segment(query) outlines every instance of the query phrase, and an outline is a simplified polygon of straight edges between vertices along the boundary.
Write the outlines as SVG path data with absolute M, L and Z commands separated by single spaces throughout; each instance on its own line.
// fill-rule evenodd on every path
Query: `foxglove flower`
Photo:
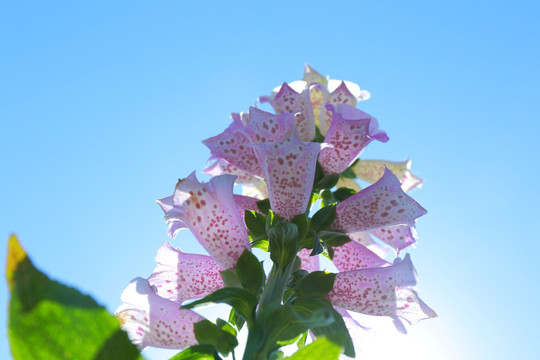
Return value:
M 126 331 L 131 341 L 141 349 L 151 346 L 160 348 L 181 349 L 197 344 L 193 327 L 194 323 L 204 320 L 202 316 L 190 310 L 180 309 L 178 303 L 165 299 L 157 295 L 146 279 L 136 278 L 128 284 L 121 296 L 122 303 L 115 313 L 124 331 Z
M 338 204 L 336 210 L 336 218 L 331 228 L 347 232 L 363 231 L 377 229 L 394 225 L 403 225 L 414 226 L 415 219 L 426 214 L 426 210 L 410 197 L 404 193 L 397 178 L 387 169 L 383 176 L 376 183 L 353 195 Z
M 309 249 L 303 249 L 299 251 L 297 255 L 301 261 L 301 265 L 300 268 L 307 271 L 307 272 L 311 273 L 311 272 L 320 270 L 320 264 L 318 255 L 312 256 L 309 254 L 313 251 Z
M 179 181 L 172 196 L 157 201 L 165 213 L 169 236 L 174 237 L 180 228 L 189 228 L 199 242 L 220 265 L 224 269 L 233 268 L 243 251 L 250 248 L 248 235 L 233 194 L 233 187 L 236 176 L 224 175 L 214 177 L 207 183 L 200 183 L 193 172 L 188 178 Z
M 220 273 L 223 269 L 219 265 L 212 257 L 206 255 L 185 253 L 178 249 L 173 248 L 170 243 L 165 242 L 160 247 L 155 258 L 157 266 L 148 280 L 150 284 L 155 287 L 158 296 L 181 304 L 184 301 L 203 297 L 225 286 Z
M 304 141 L 312 141 L 315 136 L 315 124 L 313 110 L 310 98 L 310 92 L 309 87 L 304 83 L 297 82 L 297 83 L 291 85 L 299 89 L 298 91 L 293 88 L 289 84 L 285 83 L 271 96 L 265 96 L 258 98 L 261 103 L 269 102 L 272 106 L 276 114 L 291 113 L 301 112 L 295 116 L 295 122 L 300 138 Z
M 339 271 L 348 271 L 369 268 L 381 267 L 391 265 L 386 261 L 382 259 L 377 255 L 366 247 L 354 241 L 350 241 L 345 244 L 334 248 L 334 255 L 332 261 Z
M 288 134 L 279 141 L 252 145 L 256 150 L 261 161 L 261 165 L 264 170 L 272 210 L 288 222 L 295 216 L 305 212 L 310 198 L 316 167 L 317 156 L 324 145 L 311 142 L 304 142 L 300 139 L 294 126 L 291 126 Z
M 254 176 L 263 177 L 264 173 L 259 165 L 257 158 L 253 149 L 247 145 L 251 143 L 249 136 L 245 132 L 245 126 L 240 117 L 234 117 L 233 122 L 225 131 L 220 134 L 205 140 L 202 142 L 211 150 L 211 159 L 223 159 L 236 168 Z
M 407 192 L 416 187 L 420 187 L 422 183 L 421 179 L 411 173 L 410 169 L 411 165 L 411 160 L 407 159 L 400 162 L 395 162 L 379 160 L 362 160 L 356 163 L 352 168 L 352 170 L 357 177 L 370 183 L 376 182 L 383 175 L 386 166 L 400 181 L 402 189 Z
M 333 114 L 332 121 L 325 138 L 325 142 L 334 146 L 322 150 L 319 158 L 319 162 L 324 170 L 325 174 L 339 174 L 349 167 L 371 141 L 376 140 L 386 143 L 389 139 L 385 132 L 378 129 L 378 124 L 377 120 L 368 114 L 349 105 L 345 104 L 340 104 L 336 107 L 328 104 L 327 109 Z
M 415 228 L 407 225 L 400 225 L 394 226 L 373 230 L 371 232 L 375 237 L 381 240 L 395 250 L 399 252 L 401 250 L 415 243 L 416 241 L 416 232 Z
M 334 305 L 345 309 L 369 315 L 382 316 L 388 316 L 394 319 L 394 323 L 399 331 L 406 332 L 402 321 L 413 324 L 423 319 L 436 317 L 436 313 L 421 301 L 413 287 L 416 285 L 416 273 L 408 253 L 403 260 L 397 259 L 393 266 L 372 268 L 341 272 L 336 275 L 333 290 L 329 293 L 328 298 Z

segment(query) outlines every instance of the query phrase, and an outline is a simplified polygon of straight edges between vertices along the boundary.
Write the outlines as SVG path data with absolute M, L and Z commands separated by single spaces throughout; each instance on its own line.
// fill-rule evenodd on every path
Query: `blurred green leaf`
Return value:
M 319 337 L 312 343 L 298 350 L 296 353 L 289 357 L 284 359 L 297 360 L 311 360 L 315 359 L 320 360 L 338 360 L 341 352 L 341 347 L 337 344 L 324 337 Z
M 142 359 L 137 349 L 129 340 L 126 333 L 122 331 L 116 318 L 108 313 L 105 308 L 96 303 L 90 296 L 84 295 L 75 289 L 52 280 L 35 268 L 24 250 L 20 245 L 16 236 L 9 237 L 6 274 L 11 296 L 9 307 L 9 335 L 13 359 L 18 360 L 36 359 L 59 360 L 72 359 L 127 360 Z
M 192 346 L 186 349 L 180 353 L 168 360 L 223 360 L 216 353 L 214 346 L 206 344 L 207 345 L 198 345 Z
M 197 340 L 200 345 L 211 345 L 215 347 L 217 351 L 224 355 L 228 354 L 233 351 L 238 344 L 236 337 L 227 331 L 222 329 L 217 325 L 208 320 L 203 320 L 194 324 L 194 332 Z

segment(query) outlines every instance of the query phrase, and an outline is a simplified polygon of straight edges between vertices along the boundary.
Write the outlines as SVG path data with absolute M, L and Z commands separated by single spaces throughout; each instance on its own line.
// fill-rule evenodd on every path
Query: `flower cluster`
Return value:
M 247 113 L 232 113 L 232 123 L 220 134 L 203 141 L 210 150 L 212 163 L 202 172 L 212 177 L 208 182 L 200 182 L 194 173 L 178 181 L 173 194 L 157 201 L 165 214 L 168 235 L 173 239 L 180 229 L 187 228 L 210 255 L 187 254 L 165 242 L 159 249 L 156 258 L 157 267 L 147 279 L 135 278 L 122 294 L 123 304 L 116 313 L 132 341 L 143 348 L 147 346 L 181 349 L 198 344 L 208 344 L 224 355 L 237 345 L 221 348 L 196 330 L 207 320 L 188 308 L 204 302 L 223 302 L 232 306 L 233 310 L 228 322 L 217 323 L 215 332 L 238 329 L 246 322 L 249 332 L 244 358 L 266 359 L 270 353 L 279 351 L 279 341 L 289 340 L 309 331 L 319 337 L 318 329 L 327 328 L 323 333 L 354 323 L 348 311 L 392 318 L 399 331 L 406 332 L 404 322 L 413 323 L 437 315 L 419 298 L 415 289 L 416 273 L 408 254 L 390 262 L 386 260 L 415 242 L 415 220 L 427 212 L 406 193 L 423 182 L 410 172 L 410 161 L 397 162 L 357 159 L 373 139 L 385 143 L 389 139 L 374 117 L 356 108 L 358 103 L 371 97 L 369 92 L 350 82 L 328 79 L 306 65 L 304 80 L 283 84 L 258 100 L 271 105 L 273 113 L 252 106 Z M 274 266 L 268 278 L 250 251 L 253 246 L 269 251 Z M 318 255 L 322 253 L 330 258 L 339 272 L 335 274 L 320 271 Z M 355 356 L 344 339 L 343 350 L 346 355 Z M 358 183 L 358 179 L 372 184 L 362 190 Z M 283 334 L 283 327 L 298 329 L 295 333 Z M 256 339 L 258 333 L 264 333 L 265 344 Z M 276 318 L 290 323 L 273 326 Z M 242 195 L 234 193 L 235 184 L 242 188 Z M 203 298 L 188 305 L 184 302 Z

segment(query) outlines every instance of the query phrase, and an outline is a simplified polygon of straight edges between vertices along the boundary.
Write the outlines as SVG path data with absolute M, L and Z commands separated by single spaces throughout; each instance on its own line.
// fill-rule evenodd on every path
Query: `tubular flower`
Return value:
M 135 278 L 128 285 L 121 295 L 122 305 L 116 310 L 115 315 L 119 320 L 122 328 L 128 335 L 131 341 L 141 349 L 151 346 L 160 348 L 181 349 L 197 344 L 194 333 L 193 324 L 205 319 L 191 310 L 180 309 L 178 303 L 165 299 L 157 295 L 147 280 L 140 278 Z
M 323 169 L 326 174 L 339 174 L 349 167 L 362 152 L 367 145 L 373 140 L 378 140 L 382 142 L 386 142 L 390 139 L 384 131 L 378 129 L 378 124 L 377 120 L 368 114 L 349 105 L 345 104 L 339 104 L 336 109 L 333 105 L 328 105 L 328 109 L 333 115 L 331 123 L 325 138 L 325 142 L 334 146 L 323 149 L 320 154 L 319 161 Z
M 352 168 L 352 170 L 357 177 L 370 183 L 374 183 L 382 176 L 385 170 L 385 167 L 389 169 L 400 181 L 402 189 L 407 192 L 416 187 L 420 187 L 422 183 L 422 180 L 411 173 L 410 169 L 411 165 L 411 160 L 407 159 L 400 162 L 395 162 L 380 160 L 362 160 L 356 163 Z
M 185 253 L 178 249 L 173 248 L 170 243 L 164 242 L 158 250 L 155 259 L 157 266 L 151 275 L 148 279 L 150 285 L 154 286 L 159 296 L 177 303 L 181 303 L 186 300 L 194 299 L 203 297 L 225 286 L 220 273 L 223 269 L 219 265 L 212 257 L 206 255 Z
M 220 134 L 202 141 L 211 151 L 211 159 L 223 159 L 236 168 L 254 176 L 263 177 L 264 174 L 258 163 L 256 155 L 252 148 L 247 145 L 251 143 L 249 136 L 245 132 L 245 126 L 240 117 L 233 117 L 233 123 L 224 131 Z
M 303 249 L 299 251 L 297 255 L 301 261 L 301 265 L 300 268 L 307 271 L 311 273 L 311 272 L 320 270 L 320 264 L 318 255 L 312 256 L 310 256 L 311 250 L 309 249 Z
M 394 225 L 403 225 L 414 226 L 415 219 L 427 213 L 417 202 L 403 192 L 397 179 L 388 169 L 384 174 L 376 183 L 349 197 L 337 205 L 336 212 L 336 218 L 331 228 L 348 232 L 363 231 L 377 229 Z
M 157 201 L 165 213 L 169 236 L 174 237 L 180 228 L 189 228 L 199 242 L 220 265 L 224 269 L 234 268 L 236 262 L 245 249 L 251 250 L 248 235 L 233 194 L 233 186 L 236 176 L 224 175 L 214 177 L 207 183 L 200 183 L 193 172 L 188 178 L 180 180 L 177 184 L 173 195 Z
M 438 316 L 435 312 L 422 302 L 413 288 L 416 284 L 416 273 L 408 253 L 403 260 L 397 259 L 393 266 L 372 268 L 341 272 L 336 275 L 333 290 L 329 293 L 328 298 L 334 305 L 345 309 L 369 315 L 392 317 L 399 331 L 406 332 L 402 319 L 411 324 L 421 320 Z
M 399 226 L 394 226 L 370 231 L 374 236 L 381 240 L 395 250 L 399 252 L 401 250 L 415 243 L 416 241 L 416 233 L 415 228 L 407 225 L 397 225 Z
M 348 271 L 369 268 L 381 267 L 390 265 L 391 264 L 382 259 L 377 255 L 366 247 L 354 241 L 349 241 L 348 243 L 334 248 L 334 255 L 332 261 L 339 271 Z
M 317 156 L 324 145 L 311 142 L 304 142 L 300 139 L 294 126 L 291 126 L 288 134 L 279 141 L 253 145 L 261 160 L 261 165 L 264 170 L 272 210 L 287 221 L 291 220 L 294 216 L 305 212 L 311 196 L 311 192 L 315 174 Z

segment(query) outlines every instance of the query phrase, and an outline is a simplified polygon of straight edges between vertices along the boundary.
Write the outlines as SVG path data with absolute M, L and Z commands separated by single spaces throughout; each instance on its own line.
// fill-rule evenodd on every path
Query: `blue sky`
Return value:
M 170 195 L 177 179 L 204 167 L 209 153 L 200 141 L 221 132 L 228 124 L 230 111 L 246 111 L 258 96 L 265 95 L 282 82 L 300 79 L 306 62 L 325 75 L 355 82 L 372 93 L 372 98 L 358 107 L 374 116 L 391 138 L 387 144 L 373 142 L 361 157 L 367 159 L 413 160 L 413 172 L 425 180 L 424 187 L 410 194 L 430 212 L 418 221 L 419 244 L 410 254 L 419 274 L 419 290 L 422 297 L 441 317 L 418 324 L 407 337 L 392 335 L 378 340 L 382 345 L 375 359 L 386 359 L 398 347 L 403 359 L 490 359 L 533 358 L 538 337 L 538 254 L 540 249 L 536 220 L 540 198 L 536 183 L 539 176 L 540 153 L 537 149 L 540 114 L 540 53 L 539 4 L 533 1 L 369 2 L 235 2 L 188 4 L 173 1 L 15 2 L 0 3 L 0 236 L 6 238 L 15 231 L 37 266 L 51 276 L 90 294 L 112 311 L 120 304 L 120 292 L 132 278 L 151 274 L 155 250 L 167 239 L 162 213 L 153 200 Z M 186 251 L 201 251 L 191 234 L 184 232 L 172 243 Z M 0 358 L 9 358 L 5 326 L 0 327 Z M 6 325 L 7 285 L 1 285 L 1 323 Z M 5 259 L 5 246 L 0 247 L 0 257 Z

